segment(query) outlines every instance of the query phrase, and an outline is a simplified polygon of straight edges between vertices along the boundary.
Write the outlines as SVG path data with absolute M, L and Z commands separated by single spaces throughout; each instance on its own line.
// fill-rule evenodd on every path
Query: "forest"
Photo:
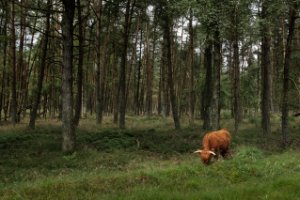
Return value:
M 0 199 L 256 199 L 298 199 L 300 195 L 298 188 L 300 175 L 300 0 L 80 0 L 0 0 Z M 194 151 L 202 147 L 202 139 L 206 133 L 225 128 L 230 132 L 231 136 L 228 158 L 212 159 L 211 165 L 204 165 Z

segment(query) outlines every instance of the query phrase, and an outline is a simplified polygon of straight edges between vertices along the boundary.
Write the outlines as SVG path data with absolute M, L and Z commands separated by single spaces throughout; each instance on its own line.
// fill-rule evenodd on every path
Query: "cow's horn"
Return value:
M 192 153 L 201 153 L 203 151 L 201 150 L 197 150 Z
M 216 155 L 217 154 L 212 151 L 209 151 L 209 153 L 213 154 L 215 157 Z

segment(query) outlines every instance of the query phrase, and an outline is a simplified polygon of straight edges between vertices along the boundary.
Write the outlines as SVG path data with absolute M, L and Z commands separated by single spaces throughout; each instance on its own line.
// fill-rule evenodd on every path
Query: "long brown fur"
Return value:
M 221 130 L 210 132 L 204 135 L 203 140 L 202 139 L 203 150 L 200 151 L 202 152 L 197 152 L 199 155 L 204 164 L 209 164 L 211 159 L 213 156 L 213 151 L 216 155 L 217 160 L 221 154 L 224 158 L 228 154 L 229 146 L 230 146 L 231 138 L 230 134 L 227 129 L 221 129 Z

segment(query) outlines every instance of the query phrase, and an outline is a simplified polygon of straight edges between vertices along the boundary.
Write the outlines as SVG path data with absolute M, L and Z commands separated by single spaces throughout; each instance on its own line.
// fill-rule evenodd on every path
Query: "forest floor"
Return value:
M 208 166 L 204 166 L 197 155 L 191 153 L 200 147 L 201 139 L 204 133 L 201 129 L 200 122 L 196 121 L 196 125 L 190 126 L 187 121 L 183 121 L 183 128 L 178 131 L 174 131 L 172 120 L 158 117 L 139 117 L 127 116 L 127 129 L 121 130 L 111 123 L 111 118 L 107 117 L 102 125 L 96 125 L 94 119 L 84 119 L 76 132 L 77 138 L 77 151 L 70 155 L 64 155 L 61 151 L 61 131 L 60 122 L 55 120 L 39 121 L 36 130 L 28 130 L 25 122 L 14 127 L 7 125 L 0 126 L 0 199 L 65 199 L 104 199 L 134 199 L 138 200 L 149 199 L 218 199 L 223 200 L 244 199 L 294 199 L 300 199 L 300 118 L 290 118 L 290 131 L 291 145 L 286 149 L 281 148 L 280 119 L 275 117 L 272 120 L 272 134 L 266 138 L 262 136 L 258 118 L 244 120 L 238 133 L 233 136 L 231 158 L 217 161 Z M 222 126 L 232 130 L 232 120 L 222 120 Z

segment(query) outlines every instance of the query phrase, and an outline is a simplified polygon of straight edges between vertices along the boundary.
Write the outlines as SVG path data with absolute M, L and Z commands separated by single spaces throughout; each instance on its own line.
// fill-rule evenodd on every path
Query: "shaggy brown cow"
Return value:
M 204 164 L 209 164 L 212 157 L 212 156 L 216 156 L 217 160 L 219 158 L 219 154 L 220 154 L 224 157 L 226 156 L 228 152 L 231 139 L 230 133 L 229 133 L 227 129 L 221 129 L 221 130 L 210 132 L 205 134 L 203 138 L 202 144 L 203 146 L 203 150 L 198 150 L 193 153 L 198 153 Z

